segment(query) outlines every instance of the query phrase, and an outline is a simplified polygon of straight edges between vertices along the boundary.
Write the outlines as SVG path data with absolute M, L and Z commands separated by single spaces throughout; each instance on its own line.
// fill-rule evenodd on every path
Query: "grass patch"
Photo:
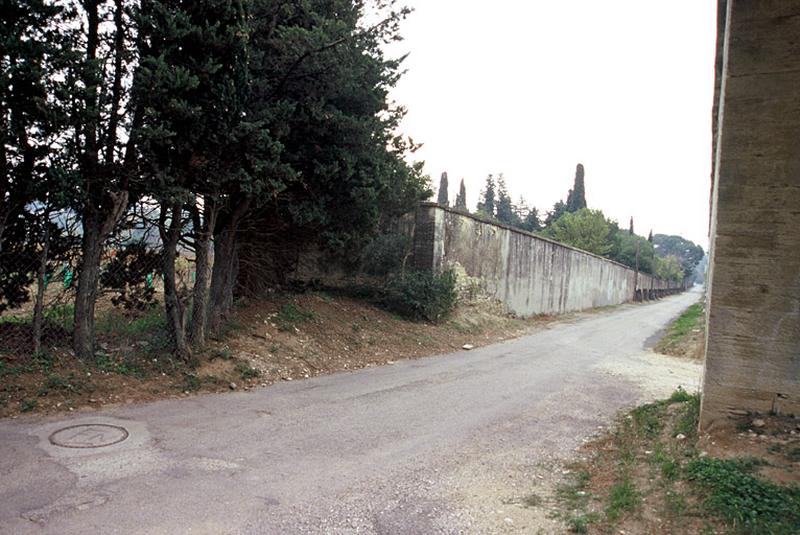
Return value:
M 616 483 L 611 489 L 609 494 L 608 505 L 606 509 L 606 516 L 611 522 L 615 522 L 621 518 L 624 513 L 637 511 L 641 503 L 641 496 L 634 483 L 631 479 L 630 475 L 625 475 L 620 482 Z
M 668 353 L 670 349 L 676 347 L 689 337 L 696 330 L 704 330 L 704 322 L 705 318 L 704 309 L 704 304 L 701 302 L 693 305 L 686 309 L 669 327 L 666 334 L 655 346 L 655 351 L 664 353 Z

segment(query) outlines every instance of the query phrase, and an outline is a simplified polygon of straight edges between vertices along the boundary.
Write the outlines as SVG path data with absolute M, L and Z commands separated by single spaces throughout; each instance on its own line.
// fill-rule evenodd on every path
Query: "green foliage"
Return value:
M 33 399 L 25 399 L 19 402 L 19 407 L 21 412 L 29 412 L 33 410 L 37 407 L 38 403 L 36 399 L 32 398 Z
M 494 178 L 491 174 L 487 177 L 484 189 L 481 193 L 481 197 L 477 207 L 477 211 L 489 218 L 494 218 L 496 214 L 496 208 L 495 203 L 496 199 L 496 186 Z
M 455 208 L 462 210 L 467 210 L 466 197 L 466 191 L 465 186 L 463 178 L 460 183 L 459 192 L 457 195 L 455 203 Z
M 584 169 L 583 165 L 579 163 L 576 168 L 576 173 L 573 188 L 569 191 L 566 204 L 566 210 L 569 212 L 575 212 L 587 208 L 587 203 L 585 198 Z
M 706 506 L 733 524 L 738 532 L 756 535 L 769 535 L 794 534 L 800 532 L 800 487 L 782 487 L 760 479 L 751 473 L 753 464 L 739 460 L 725 460 L 710 458 L 701 458 L 693 461 L 687 467 L 688 477 L 702 486 L 708 494 L 705 501 Z
M 306 311 L 301 309 L 292 303 L 288 303 L 283 305 L 275 316 L 274 320 L 279 330 L 286 332 L 294 331 L 297 325 L 304 323 L 316 317 L 313 311 Z
M 405 257 L 409 252 L 410 244 L 410 240 L 407 235 L 399 233 L 390 233 L 376 235 L 364 248 L 361 255 L 362 261 L 362 268 L 365 274 L 380 276 L 386 276 L 396 272 L 402 268 Z
M 655 347 L 655 351 L 664 351 L 680 343 L 687 338 L 692 335 L 693 331 L 698 329 L 700 330 L 704 329 L 705 315 L 705 310 L 702 302 L 698 302 L 688 308 L 675 320 L 670 324 L 665 335 L 658 342 Z
M 438 191 L 437 204 L 444 206 L 449 206 L 448 191 L 449 186 L 448 181 L 448 176 L 446 172 L 441 174 L 440 182 Z
M 678 263 L 683 272 L 683 276 L 689 280 L 693 280 L 693 275 L 695 268 L 703 258 L 705 254 L 702 247 L 695 244 L 691 241 L 676 235 L 669 235 L 657 234 L 651 237 L 659 258 L 674 257 Z
M 252 367 L 248 364 L 244 362 L 238 362 L 235 367 L 235 369 L 240 375 L 243 380 L 247 380 L 256 378 L 260 376 L 261 372 L 257 369 Z
M 675 256 L 670 255 L 662 258 L 656 258 L 655 276 L 664 280 L 679 282 L 684 278 L 685 274 L 678 260 Z
M 611 488 L 609 496 L 609 502 L 606 511 L 606 515 L 610 521 L 615 522 L 626 512 L 633 512 L 638 509 L 641 503 L 641 496 L 630 476 L 626 476 Z
M 502 223 L 513 226 L 519 226 L 520 222 L 515 212 L 513 203 L 508 192 L 506 183 L 502 172 L 497 179 L 497 197 L 495 205 L 495 218 Z
M 425 320 L 436 323 L 444 319 L 454 310 L 457 303 L 456 282 L 456 275 L 451 269 L 440 274 L 436 274 L 426 271 L 408 272 L 390 281 L 385 290 L 383 300 L 386 306 L 407 318 L 418 320 Z
M 606 255 L 612 251 L 612 245 L 609 238 L 611 230 L 611 225 L 600 210 L 592 210 L 584 208 L 575 212 L 567 212 L 546 229 L 546 235 L 558 241 L 598 255 Z

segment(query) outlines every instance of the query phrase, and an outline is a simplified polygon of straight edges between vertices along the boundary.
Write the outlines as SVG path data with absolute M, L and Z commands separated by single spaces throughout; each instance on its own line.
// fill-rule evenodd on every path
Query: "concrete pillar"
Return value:
M 707 431 L 730 424 L 729 416 L 746 411 L 800 414 L 800 0 L 729 1 L 723 17 L 726 22 L 717 123 L 714 185 L 712 200 L 711 249 L 708 301 L 707 338 L 701 428 Z

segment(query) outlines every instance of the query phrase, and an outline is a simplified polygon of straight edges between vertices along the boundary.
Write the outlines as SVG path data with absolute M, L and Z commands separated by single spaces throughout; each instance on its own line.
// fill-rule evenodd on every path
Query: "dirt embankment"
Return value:
M 299 294 L 277 294 L 241 305 L 236 320 L 223 340 L 212 341 L 193 366 L 181 365 L 167 356 L 147 352 L 146 345 L 137 352 L 104 344 L 103 352 L 94 363 L 78 361 L 67 351 L 54 351 L 38 358 L 6 356 L 0 359 L 0 416 L 6 417 L 28 412 L 57 412 L 112 404 L 142 402 L 161 398 L 189 396 L 197 392 L 218 392 L 247 389 L 326 374 L 385 364 L 401 359 L 418 358 L 460 349 L 466 344 L 478 347 L 521 335 L 541 327 L 553 319 L 542 317 L 524 320 L 508 316 L 498 304 L 487 302 L 461 306 L 450 319 L 437 325 L 407 321 L 363 300 L 320 292 Z

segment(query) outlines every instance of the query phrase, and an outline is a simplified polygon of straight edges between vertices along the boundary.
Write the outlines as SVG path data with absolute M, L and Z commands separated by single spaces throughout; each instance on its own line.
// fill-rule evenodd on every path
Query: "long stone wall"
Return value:
M 431 269 L 438 272 L 452 267 L 475 280 L 486 294 L 499 300 L 508 306 L 509 310 L 521 316 L 540 314 L 556 314 L 618 304 L 637 299 L 652 299 L 683 290 L 681 285 L 660 280 L 599 256 L 506 226 L 485 221 L 475 216 L 431 203 L 423 203 L 417 210 L 415 217 L 413 262 L 416 269 Z

